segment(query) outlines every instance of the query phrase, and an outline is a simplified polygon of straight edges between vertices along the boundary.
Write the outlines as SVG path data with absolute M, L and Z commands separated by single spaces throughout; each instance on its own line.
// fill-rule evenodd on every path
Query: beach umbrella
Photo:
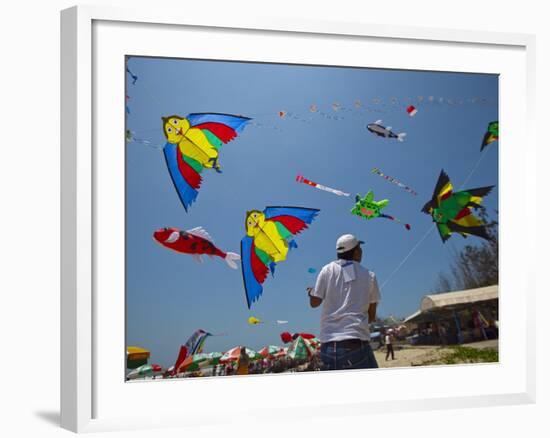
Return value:
M 315 338 L 315 335 L 308 333 L 302 333 L 304 332 L 296 333 L 282 332 L 280 335 L 282 342 L 287 343 L 291 342 L 297 338 L 299 336 L 303 337 L 305 339 L 311 339 Z
M 261 356 L 265 358 L 269 356 L 273 356 L 281 350 L 282 348 L 278 346 L 270 345 L 263 348 L 258 352 Z
M 220 360 L 223 355 L 222 353 L 218 352 L 213 352 L 207 354 L 210 360 L 210 364 L 213 365 L 217 365 L 220 361 Z
M 195 354 L 188 357 L 183 361 L 176 371 L 176 372 L 189 371 L 195 371 L 204 366 L 208 365 L 212 360 L 209 354 L 199 353 L 200 354 Z
M 240 355 L 241 347 L 239 346 L 231 349 L 226 352 L 219 360 L 220 363 L 225 363 L 230 362 L 237 361 Z M 246 348 L 246 353 L 250 360 L 255 360 L 263 358 L 259 353 L 249 348 Z
M 256 360 L 263 359 L 263 356 L 262 356 L 256 351 L 246 348 L 246 352 L 250 359 L 252 360 Z
M 303 338 L 308 346 L 309 346 L 314 350 L 320 349 L 321 343 L 319 339 L 315 337 L 316 338 L 308 339 Z
M 241 347 L 234 347 L 223 354 L 220 360 L 221 363 L 225 363 L 235 361 L 237 361 L 239 357 L 241 349 Z
M 135 369 L 141 366 L 146 364 L 150 356 L 150 351 L 147 350 L 141 347 L 133 346 L 127 346 L 127 363 L 126 367 L 129 369 Z
M 285 347 L 273 355 L 276 358 L 281 358 L 286 356 L 288 349 L 288 347 Z
M 153 376 L 162 372 L 162 366 L 155 364 L 151 365 L 143 365 L 131 371 L 127 376 L 128 379 L 133 379 L 141 377 Z
M 314 349 L 310 346 L 309 346 L 307 342 L 303 337 L 299 336 L 292 343 L 288 348 L 287 355 L 292 359 L 305 360 L 314 354 Z

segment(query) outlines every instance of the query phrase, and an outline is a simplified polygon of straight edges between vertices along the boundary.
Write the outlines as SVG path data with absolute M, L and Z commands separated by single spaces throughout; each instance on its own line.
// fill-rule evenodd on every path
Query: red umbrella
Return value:
M 239 346 L 227 351 L 219 360 L 220 363 L 236 362 L 239 358 L 241 350 L 241 346 Z M 260 354 L 252 349 L 246 348 L 246 353 L 251 360 L 256 360 L 262 358 Z
M 269 356 L 274 356 L 279 352 L 280 352 L 282 348 L 277 346 L 272 345 L 262 348 L 258 353 L 261 355 L 265 358 Z
M 276 358 L 280 358 L 286 356 L 287 352 L 287 348 L 284 348 L 282 349 L 273 356 Z
M 311 339 L 315 338 L 315 335 L 308 333 L 296 333 L 292 334 L 288 332 L 284 332 L 280 335 L 282 342 L 287 343 L 291 342 L 300 336 L 305 339 Z

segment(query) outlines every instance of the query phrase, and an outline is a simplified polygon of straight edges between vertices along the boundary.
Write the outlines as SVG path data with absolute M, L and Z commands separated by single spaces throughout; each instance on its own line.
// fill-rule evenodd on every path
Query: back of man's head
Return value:
M 343 253 L 337 253 L 337 258 L 343 260 L 351 261 L 354 260 L 357 247 Z
M 337 240 L 336 244 L 337 258 L 339 259 L 360 261 L 362 253 L 360 245 L 364 243 L 364 242 L 357 239 L 354 235 L 350 234 L 346 234 L 341 236 Z

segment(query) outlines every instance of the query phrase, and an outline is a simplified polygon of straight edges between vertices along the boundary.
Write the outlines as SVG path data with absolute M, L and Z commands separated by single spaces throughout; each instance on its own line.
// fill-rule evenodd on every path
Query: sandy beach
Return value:
M 395 360 L 385 360 L 386 352 L 385 348 L 375 351 L 375 356 L 380 368 L 401 367 L 405 367 L 425 365 L 436 364 L 441 363 L 440 360 L 444 355 L 454 352 L 451 348 L 438 346 L 411 346 L 406 345 L 395 347 Z M 475 348 L 480 350 L 485 349 L 493 349 L 498 351 L 498 340 L 491 340 L 487 341 L 478 342 L 462 345 L 465 347 Z

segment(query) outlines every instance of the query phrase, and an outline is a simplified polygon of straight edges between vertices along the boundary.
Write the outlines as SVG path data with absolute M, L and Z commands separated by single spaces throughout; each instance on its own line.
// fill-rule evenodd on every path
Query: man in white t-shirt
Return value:
M 375 274 L 360 264 L 362 257 L 361 241 L 351 234 L 347 234 L 340 237 L 336 242 L 337 259 L 323 267 L 318 276 L 315 288 L 307 288 L 310 301 L 310 306 L 314 308 L 323 305 L 322 309 L 320 339 L 321 343 L 321 357 L 325 370 L 377 368 L 377 363 L 370 345 L 370 334 L 368 324 L 376 319 L 376 306 L 380 299 L 380 293 Z

